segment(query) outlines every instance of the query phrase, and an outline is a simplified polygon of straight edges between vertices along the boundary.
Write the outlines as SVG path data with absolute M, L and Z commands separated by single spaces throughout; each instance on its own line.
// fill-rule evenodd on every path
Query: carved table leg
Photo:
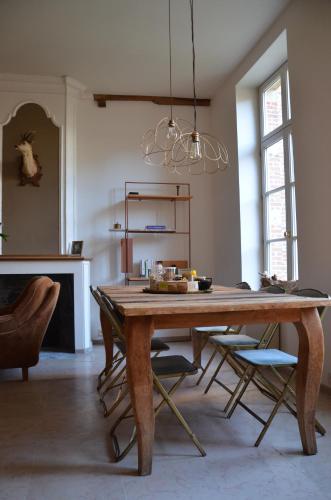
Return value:
M 317 453 L 317 449 L 315 431 L 315 411 L 318 398 L 324 359 L 324 342 L 322 326 L 317 309 L 303 309 L 301 312 L 301 321 L 295 324 L 299 337 L 299 351 L 296 384 L 296 393 L 298 422 L 304 454 L 312 455 Z
M 127 375 L 137 431 L 138 455 L 138 470 L 140 475 L 151 475 L 154 435 L 154 420 L 151 363 L 150 356 L 151 340 L 154 330 L 153 322 L 151 318 L 147 317 L 127 318 L 124 329 L 127 343 Z
M 206 338 L 204 334 L 200 332 L 196 331 L 192 334 L 192 339 L 193 357 L 194 363 L 197 368 L 201 368 L 201 355 L 203 348 L 206 343 Z
M 112 368 L 113 360 L 113 339 L 112 328 L 111 324 L 104 311 L 100 307 L 100 321 L 101 325 L 105 351 L 106 357 L 106 364 L 105 362 L 106 373 Z

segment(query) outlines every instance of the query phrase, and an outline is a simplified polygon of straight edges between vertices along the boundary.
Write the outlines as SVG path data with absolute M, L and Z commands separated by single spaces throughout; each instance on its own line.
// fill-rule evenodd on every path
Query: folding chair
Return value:
M 98 376 L 98 382 L 97 387 L 100 397 L 100 402 L 103 404 L 105 417 L 109 416 L 114 410 L 118 406 L 117 402 L 126 382 L 125 375 L 126 368 L 125 367 L 126 352 L 124 343 L 119 336 L 121 333 L 121 321 L 119 317 L 117 322 L 110 322 L 108 316 L 108 310 L 99 291 L 90 286 L 90 291 L 100 308 L 100 313 L 103 312 L 103 315 L 100 314 L 105 351 L 105 366 Z M 151 344 L 151 352 L 155 353 L 154 356 L 158 356 L 162 352 L 168 351 L 170 349 L 168 345 L 157 338 L 153 338 Z M 119 388 L 118 394 L 114 401 L 112 406 L 108 409 L 105 399 L 106 394 L 115 388 Z M 118 349 L 113 357 L 113 344 Z
M 214 349 L 206 365 L 202 370 L 202 373 L 197 383 L 197 386 L 199 384 L 207 372 L 218 351 L 222 355 L 226 353 L 222 352 L 220 339 L 221 340 L 225 334 L 227 338 L 224 343 L 228 350 L 236 348 L 236 342 L 239 342 L 239 348 L 253 348 L 257 346 L 259 342 L 252 338 L 244 335 L 237 337 L 244 325 L 240 325 L 236 327 L 217 327 L 221 329 L 227 328 L 225 331 L 220 330 L 221 335 L 217 335 L 216 329 L 211 331 L 208 337 L 207 335 L 206 341 L 202 348 L 206 345 L 208 341 L 213 345 Z M 277 285 L 271 285 L 263 290 L 269 293 L 285 293 L 285 290 Z M 247 282 L 241 282 L 235 286 L 241 289 L 251 289 Z M 220 364 L 216 370 L 215 377 L 212 377 L 207 389 L 204 393 L 207 393 L 223 363 Z M 211 340 L 215 338 L 215 343 Z
M 197 448 L 202 456 L 206 454 L 201 444 L 176 406 L 171 396 L 179 387 L 187 375 L 195 375 L 198 369 L 184 357 L 177 355 L 170 356 L 154 357 L 151 360 L 153 385 L 156 390 L 161 396 L 161 402 L 153 409 L 156 417 L 164 405 L 167 404 L 179 423 L 184 429 L 191 439 L 193 443 Z M 112 439 L 116 461 L 122 460 L 127 454 L 136 442 L 136 430 L 134 426 L 129 442 L 122 452 L 120 449 L 118 439 L 116 435 L 116 431 L 121 422 L 125 419 L 132 417 L 131 411 L 132 407 L 130 402 L 110 429 L 110 435 Z M 112 304 L 106 296 L 101 297 L 107 307 L 108 316 L 114 327 L 119 324 L 117 314 Z M 162 379 L 168 379 L 171 378 L 177 378 L 175 382 L 168 391 L 161 382 Z M 125 344 L 125 338 L 121 331 L 117 331 L 118 335 L 121 341 Z M 123 393 L 120 399 L 123 400 L 125 395 Z
M 295 389 L 290 385 L 295 374 L 298 360 L 296 356 L 293 356 L 277 349 L 257 349 L 259 350 L 242 351 L 240 350 L 233 353 L 233 356 L 245 365 L 245 369 L 241 381 L 244 381 L 240 391 L 235 401 L 227 415 L 229 419 L 238 405 L 239 404 L 262 424 L 263 428 L 254 445 L 258 447 L 271 424 L 280 406 L 284 404 L 293 416 L 297 418 L 295 402 Z M 274 401 L 275 405 L 267 420 L 265 420 L 245 404 L 241 400 L 250 382 L 253 382 L 258 389 L 265 395 Z M 314 289 L 303 289 L 298 291 L 293 292 L 293 294 L 306 297 L 321 297 L 328 298 L 328 294 L 326 294 Z M 265 373 L 265 369 L 270 369 L 275 379 L 282 384 L 282 388 L 279 388 L 272 379 L 268 378 Z M 326 432 L 324 428 L 316 418 L 315 420 L 315 429 L 323 436 Z M 289 376 L 284 377 L 278 369 L 286 367 L 290 370 Z M 325 316 L 326 308 L 318 308 L 321 319 Z
M 211 338 L 210 342 L 214 347 L 214 354 L 219 353 L 222 358 L 215 370 L 204 392 L 206 394 L 208 393 L 213 383 L 216 383 L 228 392 L 231 396 L 224 409 L 225 414 L 235 399 L 241 385 L 245 370 L 240 362 L 232 356 L 235 350 L 248 350 L 264 348 L 268 347 L 278 327 L 278 323 L 271 323 L 273 324 L 268 324 L 259 340 L 250 336 L 241 334 L 237 335 L 217 336 Z M 239 378 L 236 388 L 233 391 L 231 388 L 218 378 L 219 373 L 226 360 Z
M 204 368 L 199 361 L 202 352 L 211 337 L 217 335 L 235 335 L 239 334 L 242 328 L 242 324 L 237 326 L 219 326 L 197 327 L 193 328 L 192 331 L 193 335 L 199 335 L 202 340 L 202 344 L 199 350 L 195 355 L 195 363 L 202 371 L 200 376 L 196 384 L 199 385 L 207 372 L 216 354 L 215 350 L 210 357 Z M 240 282 L 235 285 L 236 288 L 249 290 L 251 289 L 250 285 L 246 282 Z

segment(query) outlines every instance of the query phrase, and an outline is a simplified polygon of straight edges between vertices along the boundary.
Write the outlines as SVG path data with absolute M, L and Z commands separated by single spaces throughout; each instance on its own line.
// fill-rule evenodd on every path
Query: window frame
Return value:
M 276 242 L 286 242 L 287 256 L 287 279 L 298 280 L 298 266 L 297 243 L 295 192 L 295 183 L 293 149 L 293 138 L 288 66 L 286 62 L 271 75 L 259 88 L 260 130 L 260 146 L 262 177 L 263 230 L 264 268 L 269 274 L 271 272 L 270 261 L 270 253 L 271 243 Z M 264 95 L 266 90 L 279 78 L 281 82 L 282 116 L 282 124 L 270 132 L 264 135 Z M 283 238 L 270 238 L 269 234 L 268 219 L 268 198 L 271 194 L 275 193 L 285 191 L 286 225 Z M 267 148 L 283 139 L 284 167 L 284 185 L 271 189 L 267 189 L 266 160 Z

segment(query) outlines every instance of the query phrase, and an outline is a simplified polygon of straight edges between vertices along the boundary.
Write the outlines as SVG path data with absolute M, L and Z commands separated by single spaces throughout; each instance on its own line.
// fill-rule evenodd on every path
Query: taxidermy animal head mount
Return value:
M 32 131 L 28 131 L 21 135 L 21 138 L 19 144 L 15 145 L 15 149 L 21 153 L 21 161 L 19 174 L 20 178 L 20 185 L 32 184 L 34 186 L 39 187 L 39 183 L 42 176 L 41 172 L 42 168 L 39 163 L 37 155 L 33 153 L 32 144 L 36 133 Z

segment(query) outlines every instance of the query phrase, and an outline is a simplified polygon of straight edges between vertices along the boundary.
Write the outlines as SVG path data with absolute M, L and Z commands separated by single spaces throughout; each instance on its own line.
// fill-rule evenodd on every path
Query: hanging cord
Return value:
M 194 106 L 194 130 L 196 131 L 196 87 L 195 66 L 195 53 L 194 32 L 194 17 L 193 0 L 190 0 L 191 25 L 191 31 L 192 51 L 192 58 L 193 78 L 193 86 Z
M 172 92 L 172 53 L 171 32 L 171 0 L 168 0 L 168 25 L 169 45 L 169 78 L 170 96 L 171 100 L 170 109 L 170 116 L 171 122 L 173 119 L 173 113 Z

